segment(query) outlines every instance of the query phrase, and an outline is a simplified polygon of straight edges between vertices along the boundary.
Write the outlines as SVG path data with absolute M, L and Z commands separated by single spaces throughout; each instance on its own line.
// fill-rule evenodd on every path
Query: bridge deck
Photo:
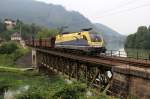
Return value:
M 99 56 L 92 56 L 76 54 L 71 53 L 62 51 L 55 49 L 47 49 L 35 47 L 32 49 L 36 51 L 38 65 L 41 70 L 44 66 L 46 69 L 50 69 L 59 73 L 60 72 L 69 76 L 69 77 L 76 78 L 77 80 L 85 82 L 87 85 L 96 88 L 98 88 L 104 92 L 107 90 L 109 93 L 113 93 L 117 95 L 118 96 L 124 96 L 126 97 L 129 93 L 130 92 L 132 93 L 137 91 L 140 93 L 135 93 L 135 95 L 140 96 L 142 92 L 143 95 L 143 91 L 144 89 L 146 93 L 144 96 L 149 97 L 150 83 L 149 85 L 150 77 L 150 61 L 146 60 L 146 61 L 120 57 L 114 56 L 101 55 Z M 108 71 L 111 71 L 112 76 L 110 77 L 107 75 Z M 149 99 L 150 98 L 145 98 L 145 99 Z
M 128 65 L 137 67 L 146 68 L 150 68 L 150 61 L 139 60 L 127 58 L 116 57 L 114 56 L 115 57 L 105 56 L 89 56 L 77 55 L 70 53 L 65 53 L 53 50 L 48 50 L 44 49 L 36 48 L 36 50 L 51 54 L 63 57 L 70 58 L 76 60 L 85 62 L 89 62 L 97 64 L 99 64 L 111 67 L 114 66 L 126 66 Z
M 111 60 L 107 60 L 99 57 L 98 59 L 98 57 L 88 56 L 84 56 L 67 53 L 63 53 L 58 51 L 50 50 L 48 50 L 36 48 L 37 51 L 39 51 L 47 53 L 54 55 L 55 55 L 67 58 L 73 59 L 79 61 L 90 63 L 98 64 L 108 66 L 110 67 L 115 66 L 126 65 L 120 62 L 114 62 Z

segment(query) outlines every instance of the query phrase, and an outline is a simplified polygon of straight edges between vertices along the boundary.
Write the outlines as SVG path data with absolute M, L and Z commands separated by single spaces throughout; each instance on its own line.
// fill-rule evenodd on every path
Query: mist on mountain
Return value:
M 9 18 L 15 20 L 19 19 L 26 23 L 30 23 L 29 24 L 33 23 L 50 28 L 59 28 L 62 26 L 68 26 L 69 28 L 65 30 L 70 32 L 73 31 L 81 31 L 81 29 L 86 28 L 92 28 L 96 31 L 102 33 L 102 34 L 104 38 L 107 43 L 115 42 L 119 42 L 125 37 L 110 28 L 99 23 L 94 24 L 88 19 L 84 16 L 78 12 L 74 11 L 70 11 L 66 10 L 63 6 L 60 5 L 48 4 L 41 2 L 40 2 L 33 0 L 1 0 L 0 7 L 0 19 L 3 20 L 7 18 Z

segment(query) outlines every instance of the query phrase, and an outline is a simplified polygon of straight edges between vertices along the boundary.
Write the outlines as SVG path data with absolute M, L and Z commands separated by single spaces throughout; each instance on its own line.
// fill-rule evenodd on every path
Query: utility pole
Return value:
M 21 22 L 20 24 L 20 34 L 22 40 L 22 31 Z

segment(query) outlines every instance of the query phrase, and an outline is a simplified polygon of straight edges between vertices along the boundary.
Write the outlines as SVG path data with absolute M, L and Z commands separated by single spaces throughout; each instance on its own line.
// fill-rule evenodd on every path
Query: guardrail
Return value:
M 150 52 L 145 54 L 141 53 L 143 52 L 137 51 L 125 51 L 111 50 L 107 50 L 105 54 L 106 56 L 115 57 L 129 58 L 131 58 L 139 60 L 149 60 L 150 62 Z

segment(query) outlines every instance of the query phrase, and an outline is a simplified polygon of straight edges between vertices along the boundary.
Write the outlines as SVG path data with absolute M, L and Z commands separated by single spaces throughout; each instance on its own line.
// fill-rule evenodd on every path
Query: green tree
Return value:
M 17 19 L 16 24 L 16 26 L 11 30 L 7 30 L 6 31 L 5 26 L 0 20 L 0 36 L 5 39 L 8 40 L 10 40 L 11 35 L 16 32 L 20 33 L 21 31 L 21 35 L 23 39 L 30 39 L 31 37 L 42 38 L 47 38 L 47 37 L 56 35 L 58 32 L 58 30 L 56 29 L 48 29 L 44 27 L 38 26 L 35 24 L 34 23 L 30 24 L 26 24 L 21 21 L 22 20 Z
M 7 42 L 9 43 L 5 43 L 1 46 L 0 47 L 0 54 L 10 54 L 16 51 L 18 48 L 17 44 L 13 42 Z
M 36 38 L 39 38 L 37 39 L 42 38 L 47 38 L 51 36 L 54 36 L 58 34 L 58 30 L 56 29 L 49 29 L 45 28 L 43 29 L 37 33 Z
M 17 24 L 15 28 L 14 29 L 18 31 L 19 33 L 21 29 L 21 34 L 23 38 L 23 39 L 27 39 L 31 38 L 31 37 L 36 35 L 37 32 L 41 31 L 42 27 L 38 26 L 35 24 L 34 23 L 30 24 L 26 24 L 21 21 L 18 19 L 17 20 Z
M 8 30 L 1 32 L 0 31 L 0 36 L 4 39 L 8 41 L 10 40 L 12 34 L 18 31 L 14 29 L 12 30 Z
M 0 32 L 2 32 L 6 30 L 4 23 L 0 21 Z
M 125 44 L 125 47 L 128 48 L 134 47 L 135 43 L 134 45 L 135 41 L 135 36 L 136 35 L 132 34 L 128 36 Z
M 145 26 L 140 26 L 137 31 L 135 41 L 135 48 L 143 48 L 143 44 L 145 44 L 142 42 L 145 42 L 145 36 L 147 35 L 148 31 L 147 27 Z
M 150 49 L 150 25 L 148 28 L 145 26 L 141 26 L 136 30 L 138 31 L 134 34 L 129 35 L 126 40 L 125 47 L 127 48 L 131 48 L 146 49 Z

